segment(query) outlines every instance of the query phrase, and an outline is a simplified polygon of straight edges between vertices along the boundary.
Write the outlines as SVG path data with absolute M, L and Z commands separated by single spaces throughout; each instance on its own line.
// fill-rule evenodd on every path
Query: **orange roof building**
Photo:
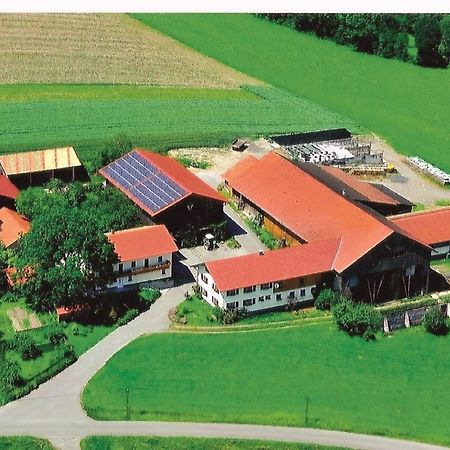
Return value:
M 4 175 L 0 173 L 0 202 L 4 203 L 3 207 L 4 206 L 14 207 L 15 201 L 19 194 L 19 189 Z
M 10 247 L 15 246 L 20 237 L 25 234 L 29 231 L 30 225 L 29 221 L 23 216 L 12 210 L 6 207 L 2 207 L 0 210 L 0 240 L 6 248 Z
M 136 204 L 156 223 L 164 224 L 181 244 L 186 230 L 197 230 L 198 234 L 197 238 L 201 240 L 212 224 L 216 224 L 223 221 L 223 204 L 227 201 L 218 191 L 207 184 L 174 159 L 141 149 L 135 149 L 102 168 L 99 172 L 109 182 L 120 190 Z
M 256 218 L 260 217 L 265 228 L 287 245 L 310 243 L 338 238 L 340 242 L 332 268 L 339 277 L 337 283 L 367 298 L 369 289 L 372 298 L 374 288 L 368 288 L 368 283 L 383 284 L 379 291 L 389 289 L 385 286 L 388 267 L 391 277 L 396 270 L 401 278 L 405 275 L 407 267 L 419 266 L 423 276 L 429 266 L 429 256 L 431 249 L 373 210 L 350 199 L 343 193 L 339 194 L 299 166 L 273 151 L 244 169 L 241 163 L 227 172 L 224 177 L 232 191 L 234 199 L 248 216 Z M 406 254 L 408 249 L 408 257 L 394 259 L 388 255 L 393 252 Z
M 433 247 L 433 251 L 432 256 L 438 258 L 446 258 L 450 257 L 450 207 L 446 207 L 405 214 L 391 217 L 392 222 L 396 224 L 401 229 L 413 236 L 417 239 L 422 241 Z
M 173 253 L 177 252 L 178 248 L 173 239 L 164 225 L 153 225 L 117 231 L 112 233 L 107 233 L 106 236 L 113 246 L 115 251 L 118 256 L 119 262 L 114 266 L 114 270 L 117 276 L 116 282 L 111 285 L 110 288 L 134 287 L 148 284 L 163 283 L 169 281 L 172 275 L 172 263 Z

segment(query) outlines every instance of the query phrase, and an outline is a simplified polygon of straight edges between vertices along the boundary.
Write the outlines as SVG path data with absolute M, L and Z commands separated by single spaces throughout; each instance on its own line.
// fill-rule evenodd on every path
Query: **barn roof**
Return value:
M 350 266 L 376 246 L 395 232 L 401 232 L 395 225 L 358 205 L 334 191 L 290 161 L 273 151 L 267 154 L 250 168 L 235 176 L 232 168 L 228 173 L 231 186 L 302 240 L 308 242 L 337 238 L 342 240 L 334 265 L 335 270 L 340 273 Z
M 7 154 L 0 156 L 0 165 L 3 173 L 7 176 L 61 169 L 82 166 L 73 147 L 65 147 L 63 148 L 57 148 Z
M 7 247 L 13 245 L 21 236 L 29 231 L 30 226 L 29 222 L 25 217 L 10 209 L 6 207 L 2 207 L 0 210 L 0 241 Z
M 399 215 L 390 217 L 390 218 L 398 227 L 407 232 L 416 238 L 425 242 L 430 245 L 434 245 L 445 242 L 450 242 L 450 207 L 446 207 L 444 208 L 439 208 L 418 212 Z
M 142 259 L 150 257 L 159 256 L 178 251 L 178 248 L 173 239 L 164 225 L 155 225 L 151 226 L 146 226 L 123 230 L 105 234 L 109 241 L 113 244 L 120 261 L 129 261 Z
M 135 149 L 100 169 L 100 173 L 109 181 L 137 204 L 151 216 L 155 216 L 190 195 L 196 195 L 222 202 L 227 202 L 224 197 L 174 159 L 141 149 Z
M 6 197 L 15 200 L 18 196 L 20 191 L 19 190 L 5 175 L 0 174 L 0 196 Z
M 266 252 L 262 254 L 256 253 L 207 262 L 205 264 L 220 292 L 266 283 L 275 282 L 333 271 L 333 263 L 336 257 L 340 244 L 340 239 L 329 240 L 295 246 Z

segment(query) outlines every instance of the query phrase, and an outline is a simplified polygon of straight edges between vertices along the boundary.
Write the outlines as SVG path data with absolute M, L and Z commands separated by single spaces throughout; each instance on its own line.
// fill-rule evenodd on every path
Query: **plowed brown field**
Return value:
M 255 80 L 195 51 L 123 14 L 0 14 L 0 83 L 81 83 L 136 84 L 198 87 L 207 88 L 235 88 L 242 84 L 254 84 Z

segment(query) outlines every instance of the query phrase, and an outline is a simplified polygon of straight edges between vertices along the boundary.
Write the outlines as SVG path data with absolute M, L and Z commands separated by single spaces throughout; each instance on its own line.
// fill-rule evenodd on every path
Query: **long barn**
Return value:
M 344 291 L 356 298 L 368 299 L 372 302 L 388 298 L 409 296 L 428 290 L 429 265 L 431 249 L 427 244 L 385 218 L 374 210 L 349 198 L 345 192 L 338 193 L 303 169 L 275 152 L 270 152 L 261 159 L 251 158 L 244 160 L 224 174 L 225 181 L 239 208 L 268 230 L 286 246 L 298 245 L 338 238 L 340 242 L 333 265 L 335 276 L 333 288 Z

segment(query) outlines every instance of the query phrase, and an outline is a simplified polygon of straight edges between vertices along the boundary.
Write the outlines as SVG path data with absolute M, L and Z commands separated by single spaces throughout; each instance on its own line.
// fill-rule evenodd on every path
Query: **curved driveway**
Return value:
M 80 399 L 84 387 L 89 380 L 115 353 L 142 334 L 164 332 L 169 326 L 168 311 L 183 300 L 185 292 L 190 289 L 191 284 L 185 284 L 169 290 L 147 311 L 128 324 L 117 329 L 80 357 L 75 363 L 28 395 L 0 408 L 0 435 L 30 435 L 47 438 L 57 447 L 63 449 L 79 449 L 79 441 L 84 437 L 95 434 L 114 435 L 147 435 L 246 438 L 304 442 L 371 450 L 436 450 L 442 447 L 381 437 L 341 432 L 303 428 L 229 424 L 160 422 L 105 422 L 93 420 L 87 416 L 81 406 Z

